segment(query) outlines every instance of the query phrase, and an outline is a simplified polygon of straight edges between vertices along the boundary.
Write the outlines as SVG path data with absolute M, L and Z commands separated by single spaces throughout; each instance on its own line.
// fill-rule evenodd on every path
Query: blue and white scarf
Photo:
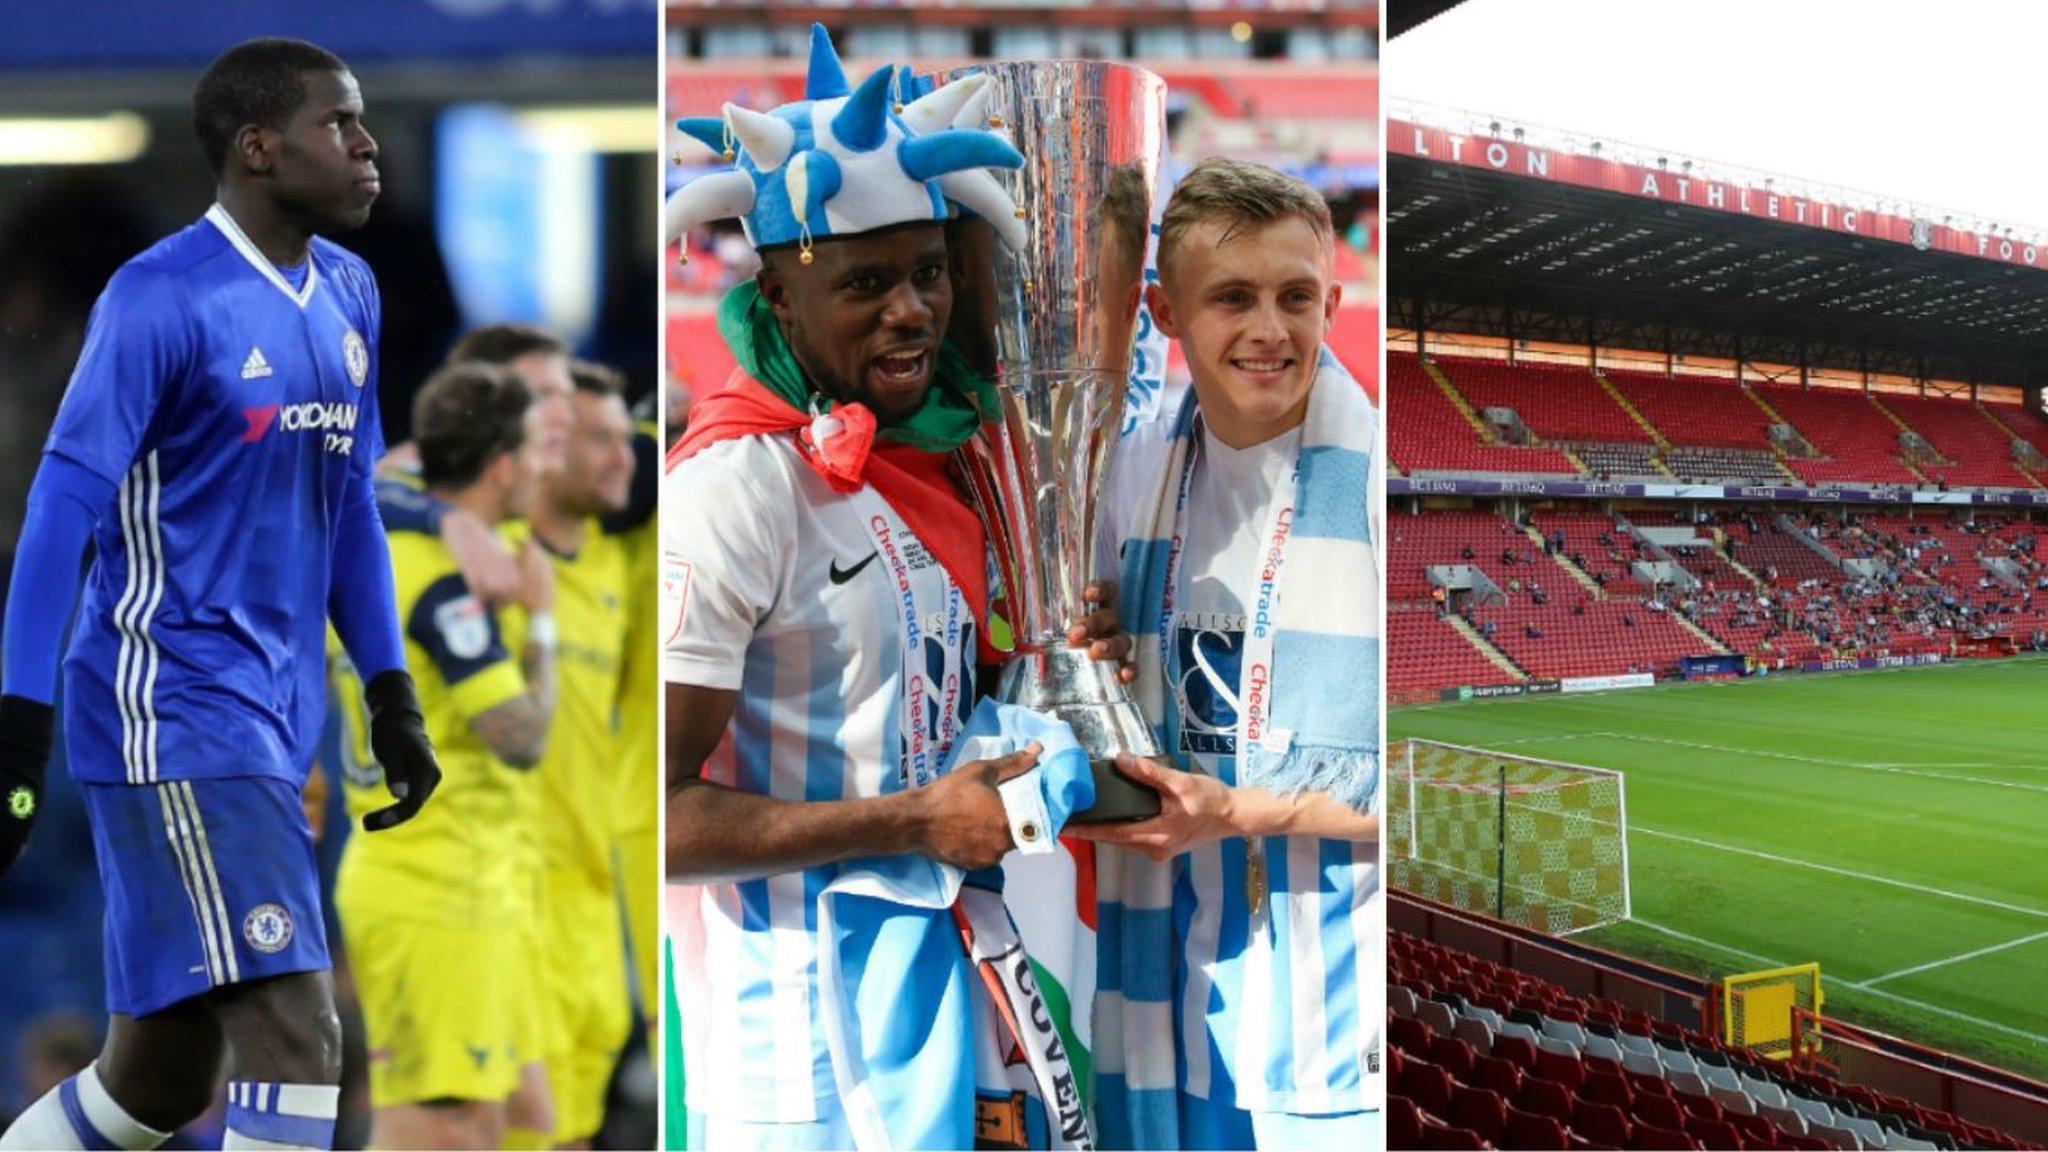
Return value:
M 1372 485 L 1378 417 L 1363 390 L 1325 347 L 1311 388 L 1295 482 L 1292 522 L 1270 603 L 1272 642 L 1268 735 L 1237 747 L 1237 782 L 1283 795 L 1320 790 L 1363 811 L 1375 810 L 1379 776 L 1381 595 L 1375 558 Z M 1104 1147 L 1178 1148 L 1172 976 L 1177 951 L 1172 928 L 1172 865 L 1103 846 L 1099 854 L 1098 988 L 1094 1019 L 1098 1121 Z M 1191 389 L 1178 412 L 1149 507 L 1123 546 L 1120 585 L 1122 619 L 1134 631 L 1138 678 L 1134 691 L 1164 748 L 1181 723 L 1161 657 L 1168 573 L 1185 479 L 1195 442 L 1196 399 Z
M 818 895 L 819 985 L 828 1052 L 849 1131 L 859 1152 L 917 1148 L 970 1148 L 980 1134 L 1014 1146 L 1047 1149 L 1093 1148 L 1081 1082 L 1036 979 L 995 869 L 971 874 L 913 853 L 848 862 Z M 950 751 L 945 773 L 969 761 L 1010 754 L 1035 739 L 1044 745 L 1038 767 L 1011 782 L 1023 798 L 1004 797 L 1015 835 L 1021 817 L 1040 825 L 1019 838 L 1046 852 L 1071 813 L 1094 802 L 1089 762 L 1064 721 L 984 698 Z

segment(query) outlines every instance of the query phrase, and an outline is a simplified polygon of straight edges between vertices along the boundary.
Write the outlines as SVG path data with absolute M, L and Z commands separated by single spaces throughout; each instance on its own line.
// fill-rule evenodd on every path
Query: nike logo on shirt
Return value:
M 841 569 L 838 565 L 836 559 L 831 562 L 828 569 L 828 576 L 831 582 L 836 585 L 845 583 L 852 579 L 863 569 L 877 557 L 878 552 L 872 550 L 868 555 L 848 569 Z

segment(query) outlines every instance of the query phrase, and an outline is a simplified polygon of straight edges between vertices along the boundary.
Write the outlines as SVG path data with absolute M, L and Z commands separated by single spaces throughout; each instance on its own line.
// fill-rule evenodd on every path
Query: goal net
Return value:
M 1423 897 L 1560 936 L 1627 919 L 1630 913 L 1623 776 L 1618 772 L 1423 740 L 1404 740 L 1393 746 L 1389 787 L 1388 860 L 1391 884 Z

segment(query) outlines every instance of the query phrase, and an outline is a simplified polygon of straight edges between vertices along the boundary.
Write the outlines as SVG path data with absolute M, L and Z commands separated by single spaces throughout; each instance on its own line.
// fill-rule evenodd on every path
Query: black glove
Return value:
M 394 827 L 415 816 L 437 787 L 442 775 L 425 729 L 412 678 L 404 671 L 395 669 L 378 674 L 365 685 L 364 696 L 368 711 L 371 751 L 384 772 L 386 785 L 397 802 L 364 815 L 363 829 L 374 832 Z
M 42 803 L 44 776 L 52 742 L 53 712 L 51 706 L 16 695 L 0 696 L 0 873 L 4 873 L 22 853 Z

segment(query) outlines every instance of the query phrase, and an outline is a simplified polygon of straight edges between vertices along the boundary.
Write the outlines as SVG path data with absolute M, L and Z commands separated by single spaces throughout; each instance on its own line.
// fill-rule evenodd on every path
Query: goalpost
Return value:
M 1786 1060 L 1819 1051 L 1824 997 L 1819 963 L 1810 963 L 1726 976 L 1722 983 L 1723 1038 L 1727 1044 L 1745 1047 L 1768 1058 Z
M 1390 756 L 1388 867 L 1390 883 L 1422 897 L 1563 936 L 1623 920 L 1630 916 L 1624 779 L 1619 772 L 1425 740 L 1402 740 Z

